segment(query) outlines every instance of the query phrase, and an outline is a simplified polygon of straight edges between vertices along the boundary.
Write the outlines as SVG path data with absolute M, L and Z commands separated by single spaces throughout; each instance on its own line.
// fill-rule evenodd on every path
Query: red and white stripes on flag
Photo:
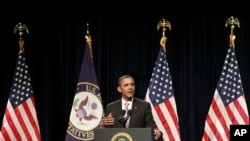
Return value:
M 30 77 L 28 71 L 28 66 L 27 66 L 24 54 L 21 50 L 19 54 L 16 66 L 16 68 L 13 81 L 11 90 L 3 119 L 0 136 L 0 140 L 3 141 L 41 141 L 41 137 L 40 132 L 38 121 L 36 113 L 35 104 L 31 82 Z
M 247 107 L 240 74 L 237 60 L 235 50 L 231 47 L 229 47 L 226 58 L 225 59 L 223 68 L 216 87 L 213 99 L 206 118 L 204 131 L 202 141 L 214 141 L 216 140 L 221 141 L 230 141 L 230 125 L 242 125 L 249 124 L 249 118 L 248 111 Z
M 161 47 L 160 50 L 158 54 L 157 60 L 154 67 L 152 75 L 146 95 L 145 100 L 151 103 L 152 111 L 156 124 L 159 129 L 163 134 L 163 137 L 164 141 L 180 141 L 180 133 L 179 124 L 176 105 L 173 87 L 170 73 L 167 61 L 166 55 Z

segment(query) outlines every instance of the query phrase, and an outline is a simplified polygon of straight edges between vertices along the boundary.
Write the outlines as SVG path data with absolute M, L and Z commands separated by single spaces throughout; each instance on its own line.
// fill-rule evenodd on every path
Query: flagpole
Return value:
M 235 36 L 233 32 L 236 24 L 239 28 L 239 20 L 231 16 L 231 17 L 227 19 L 225 26 L 231 25 L 230 42 L 226 57 L 225 56 L 224 64 L 222 68 L 221 74 L 219 77 L 212 101 L 205 121 L 205 125 L 203 134 L 202 141 L 221 140 L 226 141 L 238 139 L 240 138 L 235 138 L 234 133 L 234 127 L 240 125 L 249 125 L 249 115 L 243 87 L 240 73 L 237 59 L 235 49 L 234 51 L 235 43 L 234 45 Z M 239 127 L 236 128 L 240 130 Z
M 171 29 L 171 25 L 170 22 L 164 19 L 160 21 L 159 21 L 157 25 L 157 29 L 158 31 L 161 27 L 162 29 L 162 37 L 160 43 L 161 47 L 159 50 L 155 64 L 146 94 L 145 99 L 147 101 L 151 104 L 152 113 L 156 124 L 156 127 L 161 131 L 162 135 L 162 139 L 165 141 L 175 140 L 176 141 L 180 141 L 180 133 L 179 122 L 174 92 L 171 75 L 167 60 L 166 53 L 165 44 L 167 39 L 166 36 L 165 31 L 166 33 L 167 28 Z M 157 97 L 156 95 L 155 93 L 157 93 Z
M 26 25 L 20 23 L 15 26 L 14 30 L 14 34 L 18 32 L 20 37 L 19 44 L 20 48 L 17 59 L 13 80 L 9 97 L 3 119 L 1 128 L 0 139 L 2 141 L 16 140 L 37 141 L 42 141 L 41 136 L 39 124 L 36 111 L 35 102 L 32 86 L 31 80 L 28 69 L 24 52 L 24 42 L 23 38 L 24 32 L 28 33 L 28 29 Z
M 226 20 L 225 27 L 228 27 L 228 25 L 232 25 L 229 27 L 231 28 L 230 37 L 229 36 L 230 40 L 230 48 L 231 46 L 234 50 L 235 46 L 235 42 L 234 42 L 236 38 L 236 36 L 234 34 L 235 25 L 238 25 L 236 26 L 240 27 L 240 23 L 238 19 L 233 17 L 232 15 L 231 17 Z
M 162 20 L 158 22 L 157 26 L 157 30 L 159 30 L 162 26 L 162 37 L 160 41 L 160 44 L 164 51 L 165 52 L 166 52 L 166 48 L 165 44 L 167 40 L 167 38 L 165 34 L 165 33 L 167 29 L 167 26 L 171 31 L 171 26 L 170 22 L 165 20 L 166 19 L 162 19 Z
M 18 24 L 14 27 L 14 33 L 15 35 L 18 31 L 19 32 L 19 36 L 20 36 L 19 40 L 19 44 L 20 52 L 24 52 L 24 43 L 23 36 L 25 31 L 28 35 L 29 32 L 28 27 L 24 24 L 20 23 Z
M 88 43 L 88 46 L 90 50 L 90 54 L 92 59 L 93 59 L 92 48 L 92 41 L 89 28 L 89 23 L 87 23 L 86 32 L 85 38 L 87 43 Z
M 79 76 L 79 80 L 78 81 L 74 99 L 69 119 L 67 131 L 65 139 L 65 141 L 86 141 L 86 140 L 90 141 L 94 141 L 95 135 L 94 131 L 96 128 L 100 128 L 100 126 L 103 116 L 104 111 L 102 103 L 101 95 L 99 85 L 98 87 L 98 82 L 95 71 L 92 54 L 92 41 L 91 37 L 89 33 L 89 24 L 87 24 L 86 33 L 87 34 L 83 36 L 86 40 L 86 44 L 84 54 L 82 59 L 82 63 Z

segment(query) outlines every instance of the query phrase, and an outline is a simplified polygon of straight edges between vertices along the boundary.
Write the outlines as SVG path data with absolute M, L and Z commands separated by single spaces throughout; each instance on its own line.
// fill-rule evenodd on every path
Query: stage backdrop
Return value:
M 61 140 L 65 139 L 71 109 L 80 72 L 82 58 L 84 54 L 86 27 L 87 22 L 90 26 L 90 34 L 92 38 L 93 59 L 102 99 L 104 107 L 110 102 L 120 98 L 120 94 L 116 90 L 117 81 L 118 77 L 124 74 L 129 74 L 134 77 L 136 85 L 136 97 L 144 99 L 153 70 L 154 65 L 160 48 L 160 40 L 162 36 L 162 31 L 157 29 L 157 23 L 164 18 L 171 23 L 171 30 L 167 29 L 166 34 L 167 38 L 166 47 L 166 53 L 173 84 L 174 92 L 176 99 L 176 103 L 180 126 L 181 137 L 182 141 L 196 141 L 201 140 L 205 125 L 205 121 L 217 84 L 229 46 L 229 40 L 230 28 L 225 28 L 225 22 L 231 16 L 237 17 L 240 22 L 240 28 L 235 27 L 234 33 L 236 37 L 235 44 L 235 49 L 244 91 L 248 108 L 250 110 L 250 79 L 249 75 L 250 69 L 250 36 L 249 15 L 243 12 L 241 13 L 225 12 L 221 11 L 220 13 L 192 14 L 185 13 L 176 15 L 174 13 L 158 15 L 126 16 L 90 16 L 84 13 L 79 16 L 71 15 L 65 16 L 56 16 L 52 15 L 36 16 L 19 15 L 13 16 L 3 16 L 0 23 L 0 42 L 1 52 L 0 59 L 1 63 L 0 86 L 0 122 L 2 122 L 3 117 L 12 84 L 19 47 L 18 43 L 19 37 L 13 34 L 14 26 L 20 22 L 27 25 L 29 32 L 25 37 L 25 52 L 33 89 L 38 119 L 43 141 Z

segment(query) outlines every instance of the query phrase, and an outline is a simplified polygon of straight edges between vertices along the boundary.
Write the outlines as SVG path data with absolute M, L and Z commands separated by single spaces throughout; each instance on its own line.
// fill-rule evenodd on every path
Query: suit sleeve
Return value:
M 147 127 L 156 128 L 156 126 L 153 116 L 150 104 L 146 104 L 145 117 L 145 126 Z

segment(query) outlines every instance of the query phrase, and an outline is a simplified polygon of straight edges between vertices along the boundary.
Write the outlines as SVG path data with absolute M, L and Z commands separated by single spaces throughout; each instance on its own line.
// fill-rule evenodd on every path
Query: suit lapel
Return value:
M 138 109 L 138 103 L 136 99 L 136 98 L 133 99 L 132 110 L 131 108 L 132 112 L 130 118 L 129 127 L 135 127 L 135 123 L 139 121 L 134 120 L 136 119 L 136 116 L 139 110 Z

